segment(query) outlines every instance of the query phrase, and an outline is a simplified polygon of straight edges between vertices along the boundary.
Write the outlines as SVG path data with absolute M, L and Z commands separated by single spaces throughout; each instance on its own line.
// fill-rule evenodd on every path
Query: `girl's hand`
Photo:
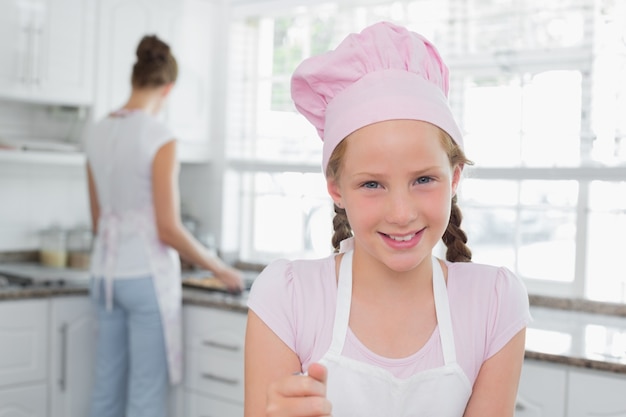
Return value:
M 268 390 L 266 415 L 269 417 L 330 417 L 331 409 L 331 404 L 326 397 L 326 387 L 327 371 L 325 367 L 318 363 L 313 363 L 308 370 L 308 375 L 290 375 L 270 385 Z

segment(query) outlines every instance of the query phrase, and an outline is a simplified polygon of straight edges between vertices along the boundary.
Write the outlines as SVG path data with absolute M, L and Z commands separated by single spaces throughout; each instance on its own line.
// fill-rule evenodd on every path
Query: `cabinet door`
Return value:
M 49 103 L 73 105 L 89 105 L 93 98 L 93 54 L 95 42 L 95 0 L 32 0 L 28 1 L 4 1 L 0 3 L 0 52 L 3 57 L 3 64 L 0 69 L 0 95 L 12 99 Z
M 0 388 L 0 416 L 7 417 L 47 417 L 47 397 L 46 386 L 43 384 L 20 386 L 9 388 Z
M 48 330 L 47 320 L 48 310 L 48 302 L 44 300 L 20 300 L 16 301 L 0 301 L 0 387 L 17 384 L 45 381 L 47 376 Z
M 34 60 L 40 62 L 35 70 L 33 81 L 40 86 L 39 95 L 49 102 L 91 105 L 93 98 L 94 59 L 96 5 L 95 0 L 47 0 L 46 12 L 46 19 L 39 30 L 41 46 L 40 56 Z
M 180 160 L 188 162 L 209 160 L 210 151 L 210 132 L 213 103 L 217 96 L 214 86 L 214 75 L 212 69 L 216 67 L 215 43 L 217 38 L 218 22 L 221 12 L 221 6 L 212 0 L 185 0 L 178 15 L 178 21 L 173 26 L 172 50 L 176 57 L 179 67 L 179 76 L 165 109 L 165 120 L 177 136 Z
M 201 395 L 193 393 L 185 393 L 185 417 L 243 417 L 243 405 L 239 404 L 235 404 L 222 400 L 208 396 Z
M 0 95 L 10 97 L 17 94 L 26 88 L 29 81 L 29 68 L 31 64 L 32 57 L 29 53 L 32 39 L 31 32 L 33 11 L 31 5 L 25 2 L 13 1 L 1 1 L 0 6 L 0 56 L 2 56 L 2 65 L 0 65 Z
M 581 370 L 570 370 L 569 382 L 568 417 L 589 417 L 593 416 L 614 417 L 626 417 L 626 377 L 622 374 L 613 374 L 605 372 L 600 372 Z
M 243 349 L 245 336 L 246 314 L 215 309 L 189 306 L 185 308 L 184 332 L 185 346 L 185 368 L 184 383 L 185 389 L 206 394 L 223 399 L 229 402 L 243 404 L 244 396 L 243 388 L 244 376 L 243 359 Z
M 515 414 L 516 417 L 565 417 L 567 370 L 566 368 L 543 362 L 526 360 L 523 365 L 519 388 Z
M 131 78 L 132 66 L 136 59 L 135 51 L 140 40 L 144 35 L 155 34 L 167 42 L 171 42 L 172 32 L 172 22 L 178 20 L 173 3 L 161 0 L 108 0 L 99 2 L 99 25 L 96 92 L 96 100 L 93 114 L 96 120 L 102 118 L 112 110 L 121 107 L 129 97 L 131 90 Z
M 95 316 L 90 299 L 86 297 L 66 297 L 52 299 L 51 332 L 50 377 L 49 387 L 50 391 L 51 417 L 80 417 L 88 415 L 88 410 L 90 401 L 95 357 L 95 345 L 96 331 Z

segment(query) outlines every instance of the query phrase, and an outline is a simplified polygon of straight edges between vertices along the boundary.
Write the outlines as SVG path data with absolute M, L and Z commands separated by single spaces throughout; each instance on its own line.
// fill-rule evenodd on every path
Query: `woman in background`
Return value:
M 137 59 L 132 70 L 132 92 L 126 104 L 90 128 L 86 138 L 87 168 L 93 231 L 96 235 L 92 259 L 92 296 L 97 308 L 98 327 L 95 381 L 91 407 L 91 417 L 164 417 L 167 409 L 168 383 L 175 384 L 181 380 L 181 308 L 182 300 L 179 255 L 203 269 L 209 270 L 234 293 L 243 290 L 241 273 L 210 254 L 182 225 L 179 209 L 178 166 L 175 135 L 156 117 L 162 108 L 177 78 L 177 63 L 168 45 L 155 36 L 144 36 L 136 50 Z

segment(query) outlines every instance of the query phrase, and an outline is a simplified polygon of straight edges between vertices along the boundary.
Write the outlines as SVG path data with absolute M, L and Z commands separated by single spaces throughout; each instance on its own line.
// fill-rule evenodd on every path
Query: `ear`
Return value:
M 340 188 L 336 181 L 332 179 L 327 179 L 327 189 L 329 194 L 333 200 L 335 204 L 336 205 L 341 208 L 343 208 L 342 197 Z
M 463 166 L 462 164 L 458 164 L 454 169 L 451 186 L 453 196 L 457 194 L 456 193 L 458 186 L 460 182 Z
M 171 91 L 174 85 L 174 83 L 169 83 L 163 86 L 162 95 L 163 97 L 167 97 Z

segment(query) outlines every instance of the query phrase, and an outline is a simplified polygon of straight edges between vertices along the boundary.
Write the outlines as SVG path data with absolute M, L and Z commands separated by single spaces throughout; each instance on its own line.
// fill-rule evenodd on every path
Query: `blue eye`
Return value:
M 361 185 L 365 188 L 368 188 L 373 189 L 378 188 L 379 184 L 375 181 L 369 181 L 364 183 Z
M 425 176 L 423 177 L 419 177 L 416 181 L 416 183 L 421 184 L 426 184 L 432 181 L 433 180 L 432 177 Z

